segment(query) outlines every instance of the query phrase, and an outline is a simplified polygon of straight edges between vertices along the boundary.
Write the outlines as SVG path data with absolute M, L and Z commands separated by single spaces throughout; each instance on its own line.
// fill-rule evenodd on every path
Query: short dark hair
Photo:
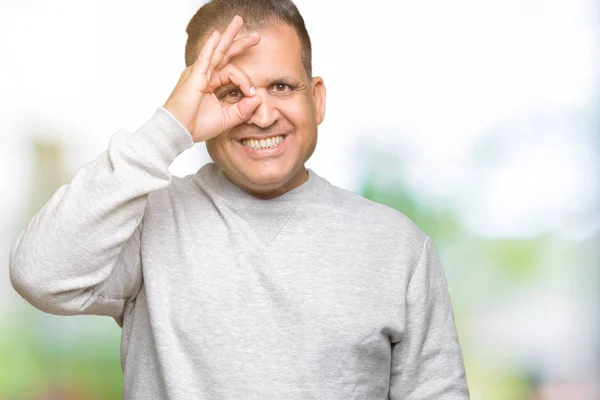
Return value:
M 244 20 L 244 30 L 251 31 L 265 29 L 269 27 L 286 24 L 295 30 L 302 44 L 302 62 L 308 76 L 312 78 L 312 58 L 311 41 L 305 25 L 304 20 L 296 6 L 291 0 L 212 0 L 202 6 L 191 19 L 186 29 L 188 36 L 185 51 L 185 60 L 186 66 L 192 65 L 196 60 L 198 53 L 198 44 L 203 38 L 215 30 L 225 28 L 235 15 L 240 15 Z

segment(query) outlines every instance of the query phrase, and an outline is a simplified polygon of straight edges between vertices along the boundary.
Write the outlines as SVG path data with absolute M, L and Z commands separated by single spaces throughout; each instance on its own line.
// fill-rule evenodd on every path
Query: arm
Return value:
M 455 325 L 452 307 L 445 275 L 430 237 L 426 237 L 421 256 L 409 282 L 406 294 L 406 330 L 401 340 L 393 344 L 389 400 L 459 400 L 469 399 L 469 395 L 462 356 Z
M 81 314 L 110 315 L 119 320 L 126 302 L 134 297 L 141 287 L 140 237 L 143 228 L 141 224 L 149 193 L 165 188 L 171 183 L 171 177 L 168 168 L 176 156 L 195 142 L 206 141 L 249 119 L 261 100 L 251 89 L 252 83 L 246 74 L 228 62 L 232 58 L 260 42 L 260 34 L 253 34 L 235 40 L 243 25 L 242 19 L 236 15 L 222 35 L 216 30 L 205 42 L 195 62 L 184 70 L 178 83 L 163 107 L 159 108 L 150 121 L 133 134 L 121 131 L 114 134 L 106 152 L 80 170 L 69 185 L 62 186 L 35 216 L 17 238 L 11 247 L 9 264 L 11 283 L 18 293 L 38 309 L 49 313 L 66 315 Z M 238 85 L 246 96 L 234 105 L 222 105 L 213 91 L 219 87 L 230 83 Z
M 108 149 L 97 158 L 80 169 L 69 184 L 61 187 L 32 219 L 11 246 L 9 265 L 11 283 L 17 292 L 33 306 L 43 311 L 59 315 L 92 314 L 119 317 L 122 313 L 125 302 L 135 296 L 141 287 L 140 238 L 142 228 L 141 224 L 149 193 L 167 187 L 172 177 L 168 168 L 177 155 L 194 144 L 190 133 L 162 106 L 148 122 L 135 132 L 118 131 L 111 137 Z

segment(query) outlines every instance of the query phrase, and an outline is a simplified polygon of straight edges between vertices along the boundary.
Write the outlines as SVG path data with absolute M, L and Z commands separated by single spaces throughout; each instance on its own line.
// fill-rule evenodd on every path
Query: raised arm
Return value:
M 32 219 L 11 246 L 9 268 L 12 285 L 20 295 L 38 309 L 55 314 L 95 314 L 115 316 L 121 315 L 124 302 L 137 293 L 141 284 L 140 243 L 141 222 L 149 193 L 170 185 L 171 177 L 168 167 L 179 153 L 193 145 L 191 134 L 167 111 L 161 107 L 148 122 L 135 132 L 117 131 L 110 139 L 108 150 L 79 170 L 70 183 L 61 187 Z
M 140 240 L 148 194 L 169 186 L 172 177 L 168 169 L 175 157 L 194 143 L 210 139 L 249 119 L 261 100 L 251 89 L 251 82 L 247 75 L 228 62 L 231 58 L 259 42 L 260 34 L 254 34 L 235 39 L 243 25 L 242 19 L 237 15 L 222 35 L 216 31 L 207 38 L 195 62 L 184 70 L 175 88 L 163 107 L 159 108 L 151 119 L 136 132 L 117 131 L 111 138 L 108 150 L 78 171 L 70 183 L 61 187 L 34 217 L 16 239 L 11 247 L 9 265 L 11 283 L 17 292 L 36 308 L 49 313 L 65 315 L 82 314 L 108 315 L 118 318 L 122 315 L 125 303 L 136 295 L 142 285 L 142 269 L 140 257 Z M 234 105 L 222 104 L 213 91 L 226 84 L 237 86 L 246 97 Z

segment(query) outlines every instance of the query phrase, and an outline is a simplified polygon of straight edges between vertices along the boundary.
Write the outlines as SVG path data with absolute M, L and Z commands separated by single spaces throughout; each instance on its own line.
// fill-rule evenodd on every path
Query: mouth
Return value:
M 256 152 L 265 151 L 271 150 L 279 148 L 286 139 L 287 135 L 274 135 L 274 136 L 263 138 L 245 138 L 237 141 L 243 146 L 248 149 Z

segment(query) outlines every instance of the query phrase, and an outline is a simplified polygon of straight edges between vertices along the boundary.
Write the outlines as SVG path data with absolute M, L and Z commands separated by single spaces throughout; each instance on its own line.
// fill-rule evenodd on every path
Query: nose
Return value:
M 257 91 L 257 94 L 260 94 L 262 98 L 260 105 L 256 108 L 252 116 L 247 122 L 247 124 L 254 124 L 261 128 L 267 128 L 274 124 L 279 117 L 279 112 L 269 95 L 265 92 Z

